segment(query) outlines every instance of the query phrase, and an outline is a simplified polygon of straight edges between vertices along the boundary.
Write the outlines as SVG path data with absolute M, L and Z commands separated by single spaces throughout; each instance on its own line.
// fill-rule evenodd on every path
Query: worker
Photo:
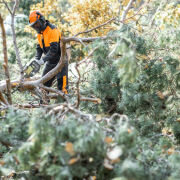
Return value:
M 38 43 L 36 49 L 36 54 L 35 58 L 36 62 L 40 65 L 46 64 L 45 68 L 44 68 L 42 76 L 43 76 L 53 69 L 58 63 L 60 59 L 61 53 L 60 44 L 61 36 L 60 32 L 55 25 L 51 24 L 48 20 L 46 20 L 42 13 L 39 11 L 35 10 L 30 13 L 29 18 L 29 26 L 36 30 L 37 34 Z M 62 91 L 66 94 L 67 94 L 68 84 L 68 62 L 66 61 L 65 65 L 60 72 L 56 75 L 57 81 L 57 85 L 58 89 Z M 54 77 L 48 81 L 44 84 L 45 86 L 50 87 L 54 81 L 55 77 Z M 43 58 L 42 56 L 43 52 L 44 54 Z

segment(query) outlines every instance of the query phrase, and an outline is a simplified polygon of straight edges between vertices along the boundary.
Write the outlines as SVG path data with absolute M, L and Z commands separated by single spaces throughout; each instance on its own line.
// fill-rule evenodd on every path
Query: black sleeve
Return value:
M 51 60 L 53 61 L 53 58 L 58 54 L 58 49 L 59 43 L 57 42 L 53 42 L 51 43 L 50 44 L 50 48 L 48 52 L 43 58 L 44 62 L 48 61 L 52 61 Z
M 39 44 L 36 46 L 36 54 L 35 58 L 39 60 L 40 60 L 41 56 L 42 56 L 43 52 Z

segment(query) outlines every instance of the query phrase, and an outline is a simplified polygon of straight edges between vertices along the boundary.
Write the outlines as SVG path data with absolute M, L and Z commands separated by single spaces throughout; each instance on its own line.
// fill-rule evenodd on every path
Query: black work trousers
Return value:
M 68 62 L 67 60 L 64 66 L 60 72 L 56 75 L 57 81 L 57 88 L 67 94 L 68 84 Z M 52 64 L 48 62 L 47 62 L 43 72 L 43 73 L 42 77 L 43 76 L 53 69 L 57 64 Z M 45 83 L 44 84 L 45 86 L 50 87 L 52 84 L 55 78 L 54 76 L 53 78 L 48 81 Z

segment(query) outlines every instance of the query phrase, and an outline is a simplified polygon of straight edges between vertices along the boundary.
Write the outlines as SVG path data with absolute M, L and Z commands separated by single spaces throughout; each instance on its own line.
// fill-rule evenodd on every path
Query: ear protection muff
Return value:
M 40 16 L 39 20 L 41 20 L 43 24 L 44 23 L 46 22 L 45 18 L 41 13 L 37 12 L 36 11 L 37 17 L 38 20 L 38 14 Z

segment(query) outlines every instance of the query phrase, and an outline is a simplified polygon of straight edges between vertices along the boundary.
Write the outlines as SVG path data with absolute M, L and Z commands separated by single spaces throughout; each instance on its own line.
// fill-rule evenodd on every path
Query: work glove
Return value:
M 40 66 L 44 64 L 45 63 L 43 59 L 42 58 L 39 60 L 35 59 L 35 60 Z

